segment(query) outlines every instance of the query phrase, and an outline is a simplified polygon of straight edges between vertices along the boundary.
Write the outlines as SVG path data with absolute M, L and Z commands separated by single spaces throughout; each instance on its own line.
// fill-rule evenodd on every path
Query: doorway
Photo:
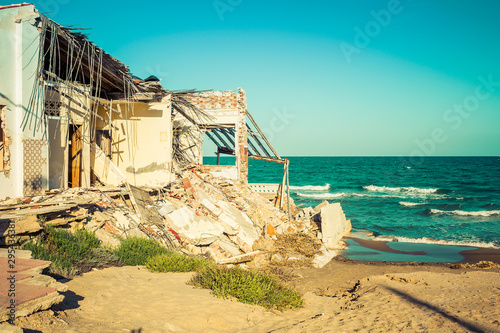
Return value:
M 68 187 L 81 187 L 82 161 L 82 133 L 83 125 L 70 125 L 69 132 L 70 141 L 69 144 L 69 157 L 68 180 Z

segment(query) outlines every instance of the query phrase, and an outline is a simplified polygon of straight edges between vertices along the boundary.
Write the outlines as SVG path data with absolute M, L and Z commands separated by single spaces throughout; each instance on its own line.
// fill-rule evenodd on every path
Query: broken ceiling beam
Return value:
M 218 131 L 222 133 L 228 140 L 231 143 L 232 147 L 235 147 L 235 144 L 233 138 L 234 138 L 234 134 L 231 138 L 231 135 L 227 133 L 226 129 L 218 128 L 219 129 L 215 129 L 214 131 Z
M 252 159 L 267 161 L 272 162 L 278 163 L 285 164 L 286 160 L 287 159 L 280 159 L 269 157 L 254 155 L 249 155 L 248 157 Z
M 218 148 L 222 148 L 224 146 L 222 145 L 211 135 L 209 131 L 204 132 L 206 133 L 207 137 L 215 143 Z
M 281 158 L 277 152 L 275 150 L 271 144 L 260 129 L 256 122 L 250 113 L 248 109 L 245 109 L 246 114 L 251 121 L 253 125 L 257 130 L 270 149 L 271 149 L 274 155 L 279 159 L 281 159 Z
M 226 143 L 226 141 L 218 134 L 217 129 L 213 129 L 215 130 L 212 130 L 212 133 L 222 142 L 224 146 L 230 148 L 234 148 L 234 144 L 232 147 Z
M 247 133 L 250 134 L 250 138 L 248 138 L 248 144 L 253 148 L 256 153 L 256 154 L 253 155 L 261 155 L 259 151 L 256 148 L 251 140 L 252 137 L 257 143 L 265 154 L 269 157 L 271 157 L 271 156 L 262 144 L 254 134 L 251 130 L 248 124 L 246 124 L 248 130 Z
M 81 54 L 80 61 L 81 67 L 87 77 L 93 80 L 95 79 L 90 76 L 91 71 L 97 74 L 98 70 L 97 68 L 98 64 L 90 61 L 89 53 L 91 46 L 95 47 L 94 51 L 102 52 L 102 78 L 105 84 L 114 88 L 105 90 L 117 90 L 123 92 L 124 90 L 124 79 L 123 74 L 128 75 L 128 68 L 117 60 L 113 58 L 84 37 L 78 38 L 78 34 L 73 33 L 68 29 L 63 28 L 53 21 L 42 15 L 43 19 L 48 20 L 52 23 L 49 30 L 55 29 L 58 37 L 59 51 L 63 54 L 59 56 L 60 60 L 67 63 L 70 51 L 70 47 L 76 48 L 70 52 L 73 54 Z M 45 42 L 50 42 L 50 34 L 45 34 L 46 39 Z M 94 53 L 91 57 L 97 57 Z M 88 65 L 92 63 L 92 68 Z M 118 68 L 118 63 L 120 63 L 120 68 Z
M 197 126 L 198 126 L 198 123 L 192 118 L 188 115 L 187 114 L 184 110 L 175 104 L 172 104 L 172 107 L 177 111 L 185 118 L 194 125 Z

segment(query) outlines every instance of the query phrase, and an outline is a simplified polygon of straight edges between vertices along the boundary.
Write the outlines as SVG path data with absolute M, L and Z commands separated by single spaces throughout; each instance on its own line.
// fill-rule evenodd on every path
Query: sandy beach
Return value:
M 69 288 L 64 303 L 55 309 L 38 313 L 26 318 L 18 318 L 17 325 L 27 329 L 45 332 L 258 332 L 424 332 L 500 332 L 500 269 L 451 269 L 449 265 L 368 263 L 339 260 L 334 260 L 322 269 L 304 268 L 289 270 L 293 277 L 292 283 L 304 294 L 306 305 L 303 309 L 278 312 L 240 303 L 233 300 L 215 298 L 208 290 L 198 289 L 186 284 L 192 273 L 152 273 L 143 267 L 116 267 L 90 272 L 67 282 Z

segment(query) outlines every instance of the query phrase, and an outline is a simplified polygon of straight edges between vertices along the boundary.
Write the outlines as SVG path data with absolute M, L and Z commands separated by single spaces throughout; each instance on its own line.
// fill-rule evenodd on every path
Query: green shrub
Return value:
M 99 241 L 93 232 L 86 230 L 77 230 L 74 234 L 66 230 L 49 227 L 45 229 L 45 237 L 35 242 L 31 240 L 22 244 L 22 249 L 31 250 L 33 259 L 46 260 L 52 262 L 48 269 L 49 274 L 62 276 L 67 278 L 71 278 L 80 273 L 80 267 L 87 265 L 92 262 L 90 258 L 97 257 L 93 254 L 100 246 Z
M 99 241 L 93 232 L 84 229 L 78 230 L 73 234 L 66 230 L 58 229 L 50 226 L 47 230 L 47 235 L 46 242 L 49 252 L 56 253 L 73 261 L 79 261 L 83 259 L 87 256 L 91 249 L 99 247 Z
M 120 262 L 120 258 L 116 255 L 115 250 L 109 247 L 100 247 L 96 248 L 92 248 L 85 260 L 85 262 L 89 263 L 93 263 L 100 264 L 97 266 L 101 266 L 110 263 L 118 263 Z
M 177 253 L 173 252 L 169 254 L 164 254 L 152 257 L 146 262 L 146 266 L 150 271 L 155 272 L 188 272 L 195 271 L 210 264 L 210 262 L 203 258 L 199 257 L 192 257 Z
M 99 248 L 100 246 L 100 242 L 95 233 L 85 229 L 80 229 L 75 232 L 75 236 L 77 237 L 79 241 L 83 243 L 86 247 L 94 249 L 95 248 Z
M 149 258 L 159 255 L 169 253 L 170 251 L 163 247 L 155 241 L 150 239 L 146 239 L 137 237 L 133 237 L 122 240 L 120 245 L 115 252 L 116 254 L 124 264 L 133 266 L 138 265 L 145 265 Z
M 211 289 L 214 295 L 224 298 L 231 296 L 236 298 L 243 303 L 260 305 L 269 309 L 276 309 L 281 310 L 289 308 L 297 308 L 303 306 L 303 301 L 299 292 L 289 288 L 277 280 L 275 276 L 271 274 L 244 270 L 240 268 L 227 268 L 210 265 L 198 272 L 192 279 L 190 283 L 196 286 L 204 288 Z
M 50 261 L 52 262 L 48 269 L 49 273 L 52 274 L 62 276 L 67 278 L 71 278 L 78 274 L 79 272 L 78 268 L 74 267 L 72 262 L 66 258 L 56 253 L 50 253 L 48 248 L 40 242 L 35 242 L 31 240 L 24 243 L 21 247 L 21 249 L 26 250 L 30 250 L 34 259 Z

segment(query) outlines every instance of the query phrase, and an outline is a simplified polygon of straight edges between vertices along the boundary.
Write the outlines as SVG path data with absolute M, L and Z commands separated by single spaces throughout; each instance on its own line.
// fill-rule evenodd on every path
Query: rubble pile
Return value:
M 268 199 L 252 191 L 249 186 L 239 181 L 212 176 L 203 166 L 190 166 L 169 186 L 157 189 L 144 189 L 127 184 L 123 187 L 78 188 L 49 191 L 43 196 L 0 201 L 0 243 L 5 244 L 9 222 L 14 222 L 17 240 L 31 239 L 41 233 L 44 227 L 49 225 L 76 229 L 84 228 L 95 232 L 97 237 L 106 245 L 117 246 L 120 238 L 134 236 L 151 238 L 171 249 L 194 255 L 208 254 L 218 263 L 231 264 L 251 261 L 256 255 L 269 254 L 266 258 L 281 261 L 304 259 L 304 254 L 295 252 L 292 245 L 287 255 L 282 241 L 276 249 L 273 244 L 280 235 L 302 233 L 310 236 L 295 239 L 315 244 L 305 254 L 308 259 L 315 257 L 313 264 L 320 267 L 333 257 L 341 237 L 350 230 L 350 221 L 346 220 L 339 205 L 325 202 L 314 209 L 310 207 L 297 211 L 293 219 L 289 220 L 288 215 L 274 206 Z

